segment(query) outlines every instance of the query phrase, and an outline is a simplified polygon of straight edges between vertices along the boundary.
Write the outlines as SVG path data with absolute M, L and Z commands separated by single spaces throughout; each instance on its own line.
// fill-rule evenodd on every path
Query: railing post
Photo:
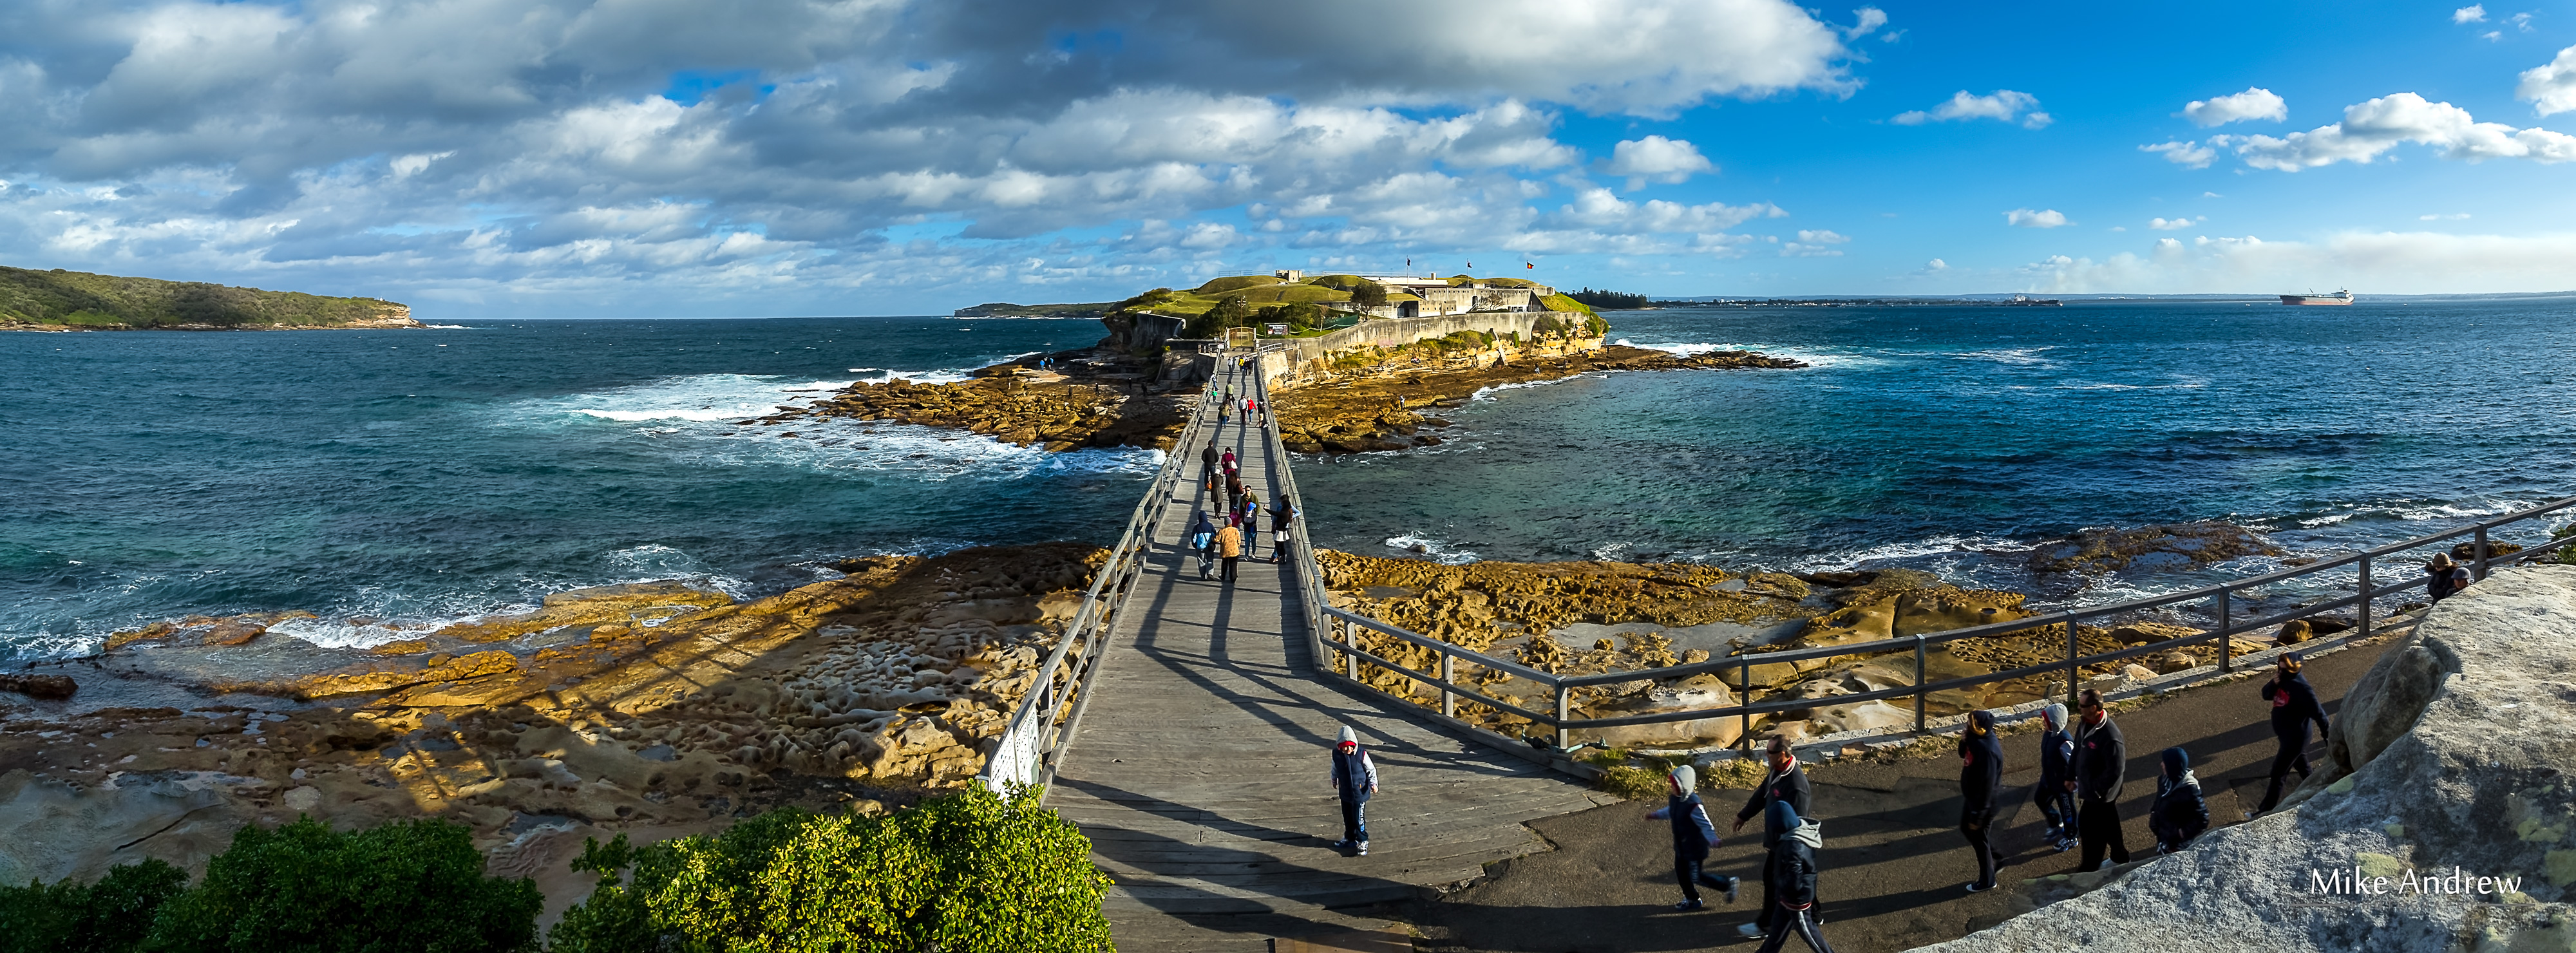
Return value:
M 2217 596 L 2218 610 L 2217 614 L 2220 654 L 2218 665 L 2221 674 L 2229 673 L 2232 669 L 2232 636 L 2229 631 L 2232 625 L 2230 615 L 2230 590 L 2221 589 Z
M 2475 555 L 2474 580 L 2483 581 L 2489 575 L 2489 541 L 2488 528 L 2482 524 L 2476 529 L 2475 540 Z
M 1919 633 L 1915 638 L 1915 662 L 1914 697 L 1915 731 L 1921 733 L 1926 730 L 1927 718 L 1926 706 L 1927 702 L 1926 693 L 1922 690 L 1926 680 L 1926 644 L 1923 636 Z
M 1453 657 L 1444 649 L 1440 651 L 1439 666 L 1439 677 L 1443 683 L 1440 688 L 1441 712 L 1444 717 L 1455 718 L 1454 697 L 1449 687 L 1454 682 Z
M 2078 649 L 2078 631 L 2075 619 L 2071 618 L 2066 622 L 2067 648 L 2066 676 L 2068 684 L 2066 705 L 2071 709 L 2076 707 L 2079 688 Z
M 1355 682 L 1359 680 L 1357 669 L 1358 662 L 1356 653 L 1351 650 L 1355 647 L 1356 634 L 1353 626 L 1346 620 L 1342 620 L 1341 635 L 1342 653 L 1345 677 Z
M 2371 557 L 2366 552 L 2359 561 L 2359 583 L 2361 596 L 2358 606 L 2358 639 L 2369 639 L 2372 626 L 2372 592 Z
M 1560 680 L 1556 686 L 1555 712 L 1557 721 L 1556 746 L 1561 752 L 1569 747 L 1569 732 L 1563 724 L 1569 717 L 1569 688 Z
M 1752 702 L 1752 686 L 1750 680 L 1750 654 L 1739 655 L 1742 665 L 1738 700 L 1740 711 L 1740 728 L 1738 744 L 1748 754 L 1751 750 L 1750 717 L 1749 706 Z

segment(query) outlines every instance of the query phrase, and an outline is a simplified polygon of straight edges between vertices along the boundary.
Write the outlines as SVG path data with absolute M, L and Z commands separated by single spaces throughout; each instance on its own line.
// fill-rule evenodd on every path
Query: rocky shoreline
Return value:
M 1429 347 L 1398 348 L 1344 365 L 1328 383 L 1282 391 L 1275 400 L 1283 443 L 1292 451 L 1307 453 L 1355 453 L 1437 445 L 1444 438 L 1419 431 L 1451 426 L 1438 412 L 1459 406 L 1482 389 L 1608 372 L 1644 371 L 1779 369 L 1807 367 L 1804 363 L 1748 351 L 1723 351 L 1683 355 L 1623 345 L 1607 345 L 1555 354 L 1539 352 L 1496 359 Z
M 1020 446 L 1041 445 L 1052 453 L 1094 447 L 1127 446 L 1168 450 L 1186 424 L 1192 405 L 1188 397 L 1138 394 L 1134 388 L 1072 380 L 1058 375 L 1005 373 L 958 383 L 918 383 L 901 379 L 856 383 L 832 397 L 804 406 L 781 405 L 775 414 L 737 422 L 742 427 L 786 428 L 776 435 L 793 439 L 802 435 L 792 429 L 802 421 L 838 418 L 960 429 Z

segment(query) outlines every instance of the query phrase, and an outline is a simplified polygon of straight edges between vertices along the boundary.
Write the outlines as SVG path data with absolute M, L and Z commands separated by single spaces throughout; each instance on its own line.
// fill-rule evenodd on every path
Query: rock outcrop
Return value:
M 2220 521 L 2205 521 L 2189 523 L 2153 525 L 2128 529 L 2086 529 L 2065 540 L 2038 545 L 2027 558 L 2031 571 L 2045 573 L 2099 573 L 2190 566 L 2256 555 L 2281 555 L 2283 550 L 2243 527 Z
M 1517 356 L 1498 363 L 1490 356 L 1443 346 L 1445 338 L 1369 354 L 1345 356 L 1327 376 L 1279 392 L 1276 402 L 1283 443 L 1292 451 L 1307 453 L 1346 453 L 1396 449 L 1441 443 L 1444 437 L 1420 431 L 1450 426 L 1436 415 L 1441 407 L 1453 407 L 1484 388 L 1612 371 L 1706 370 L 1805 367 L 1804 363 L 1745 351 L 1711 352 L 1682 356 L 1660 351 L 1619 345 L 1563 349 Z
M 2576 734 L 2576 566 L 2507 569 L 2438 605 L 2351 690 L 2333 726 L 2333 758 L 2279 810 L 2246 823 L 2215 829 L 2181 853 L 2147 861 L 2079 896 L 2053 902 L 1957 941 L 1926 948 L 1944 953 L 2053 952 L 2072 948 L 2159 953 L 2181 949 L 2260 950 L 2270 952 L 2567 950 L 2576 939 Z M 2082 888 L 2070 883 L 2030 885 L 2044 898 Z
M 834 397 L 806 407 L 782 406 L 776 414 L 740 423 L 747 426 L 791 426 L 801 419 L 839 417 L 961 429 L 1017 445 L 1042 445 L 1049 451 L 1118 446 L 1168 449 L 1186 423 L 1191 399 L 1183 396 L 1139 396 L 1132 390 L 1097 384 L 1033 378 L 1016 365 L 998 365 L 978 372 L 979 378 L 960 383 L 921 384 L 899 379 L 882 383 L 857 382 Z

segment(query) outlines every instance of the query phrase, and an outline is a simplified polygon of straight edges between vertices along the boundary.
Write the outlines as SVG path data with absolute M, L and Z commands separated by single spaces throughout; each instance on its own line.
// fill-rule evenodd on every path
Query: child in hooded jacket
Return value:
M 1721 842 L 1695 790 L 1696 776 L 1694 767 L 1686 764 L 1672 768 L 1668 775 L 1668 806 L 1650 812 L 1649 819 L 1669 819 L 1673 835 L 1675 876 L 1685 898 L 1674 909 L 1685 911 L 1702 909 L 1704 905 L 1697 889 L 1702 884 L 1721 890 L 1732 903 L 1737 893 L 1737 879 L 1706 874 L 1701 868 L 1711 850 Z
M 2052 703 L 2044 711 L 2044 729 L 2040 737 L 2040 779 L 2032 796 L 2049 827 L 2043 836 L 2059 853 L 2077 846 L 2074 834 L 2076 806 L 2073 794 L 2065 784 L 2070 779 L 2074 755 L 2073 739 L 2067 732 L 2066 708 L 2062 704 Z
M 1331 781 L 1339 798 L 1344 825 L 1344 838 L 1332 845 L 1337 849 L 1355 849 L 1357 855 L 1366 856 L 1369 844 L 1364 815 L 1366 802 L 1378 789 L 1377 771 L 1367 751 L 1359 746 L 1354 730 L 1345 725 L 1340 731 L 1332 756 Z
M 2160 853 L 2172 853 L 2180 850 L 2209 827 L 2209 812 L 2198 781 L 2190 769 L 2187 752 L 2179 746 L 2166 749 L 2161 753 L 2162 770 L 2158 779 L 2158 789 L 2149 814 L 2149 825 Z
M 1799 818 L 1794 807 L 1784 801 L 1773 801 L 1768 809 L 1769 827 L 1781 833 L 1767 860 L 1765 874 L 1768 891 L 1777 906 L 1761 953 L 1778 953 L 1791 935 L 1797 935 L 1814 953 L 1834 953 L 1822 936 L 1817 921 L 1817 881 L 1819 870 L 1815 852 L 1821 848 L 1821 831 L 1815 821 Z

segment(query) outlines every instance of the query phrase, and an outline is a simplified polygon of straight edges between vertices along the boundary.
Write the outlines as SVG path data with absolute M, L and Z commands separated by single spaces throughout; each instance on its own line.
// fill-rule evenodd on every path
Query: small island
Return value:
M 404 304 L 372 298 L 341 297 L 67 271 L 0 267 L 0 330 L 47 331 L 116 330 L 283 330 L 423 327 Z

